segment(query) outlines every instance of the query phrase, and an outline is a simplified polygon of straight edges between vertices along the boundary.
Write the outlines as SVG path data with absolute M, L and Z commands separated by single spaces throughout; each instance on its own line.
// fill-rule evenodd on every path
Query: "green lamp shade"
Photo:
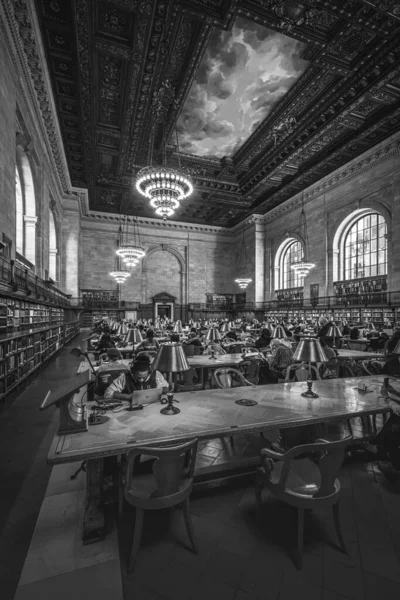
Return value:
M 220 333 L 217 328 L 212 327 L 208 330 L 206 338 L 207 343 L 208 342 L 217 342 L 221 340 L 221 336 Z
M 124 341 L 127 344 L 137 344 L 143 341 L 143 339 L 141 333 L 137 328 L 129 329 L 125 336 Z
M 281 325 L 277 325 L 279 326 L 276 326 L 273 332 L 272 337 L 278 339 L 286 339 L 287 337 L 286 333 L 284 329 Z

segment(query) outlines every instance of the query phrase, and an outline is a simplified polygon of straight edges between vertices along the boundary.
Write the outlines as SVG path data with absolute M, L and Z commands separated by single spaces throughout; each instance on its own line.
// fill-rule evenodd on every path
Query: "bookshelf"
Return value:
M 2 400 L 28 377 L 54 355 L 75 336 L 79 333 L 79 322 L 73 322 L 34 328 L 0 337 L 0 400 Z

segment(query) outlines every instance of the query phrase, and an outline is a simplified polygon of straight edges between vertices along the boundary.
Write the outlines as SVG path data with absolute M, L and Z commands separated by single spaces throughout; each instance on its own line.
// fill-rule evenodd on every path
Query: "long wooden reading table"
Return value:
M 47 459 L 49 464 L 56 464 L 87 460 L 87 495 L 83 537 L 84 543 L 90 543 L 104 538 L 104 517 L 102 509 L 102 488 L 103 458 L 110 456 L 120 456 L 139 446 L 147 445 L 151 446 L 168 445 L 196 438 L 203 440 L 252 432 L 260 432 L 270 429 L 295 427 L 332 421 L 345 421 L 352 417 L 385 412 L 389 409 L 379 393 L 384 378 L 380 376 L 361 378 L 370 387 L 368 392 L 358 391 L 356 378 L 326 380 L 313 382 L 313 390 L 320 395 L 315 399 L 306 399 L 300 395 L 307 387 L 305 382 L 300 382 L 251 387 L 242 387 L 181 393 L 176 395 L 181 412 L 173 417 L 160 414 L 161 404 L 146 405 L 142 411 L 107 413 L 109 420 L 104 424 L 92 426 L 85 432 L 54 437 Z M 255 406 L 237 405 L 236 401 L 243 399 L 257 401 Z M 222 467 L 207 467 L 210 479 L 216 476 L 215 471 Z M 204 479 L 204 469 L 199 469 L 195 475 Z

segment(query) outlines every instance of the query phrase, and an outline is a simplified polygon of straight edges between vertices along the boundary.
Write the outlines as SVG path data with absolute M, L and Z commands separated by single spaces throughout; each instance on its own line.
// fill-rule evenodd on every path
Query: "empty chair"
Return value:
M 193 526 L 191 520 L 189 499 L 193 486 L 193 481 L 198 442 L 196 439 L 184 444 L 167 448 L 139 447 L 129 453 L 125 474 L 121 473 L 119 491 L 119 515 L 122 514 L 124 500 L 136 508 L 136 515 L 133 542 L 128 565 L 128 573 L 133 571 L 140 546 L 142 533 L 144 514 L 144 510 L 152 510 L 163 509 L 182 504 L 184 517 L 189 539 L 194 553 L 198 553 Z M 156 458 L 152 473 L 143 475 L 134 475 L 135 458 L 139 455 L 146 455 Z
M 361 361 L 361 363 L 363 370 L 364 370 L 366 375 L 377 375 L 381 374 L 383 369 L 383 365 L 380 361 L 376 360 L 372 360 L 368 361 Z
M 175 390 L 179 392 L 190 391 L 198 391 L 204 389 L 204 384 L 201 382 L 195 382 L 194 380 L 196 377 L 196 370 L 192 367 L 187 371 L 182 372 L 182 380 L 175 383 Z
M 286 370 L 285 382 L 294 381 L 307 381 L 309 374 L 309 369 L 313 380 L 320 380 L 320 374 L 318 370 L 315 366 L 306 364 L 306 363 L 295 363 L 288 366 Z M 294 377 L 294 379 L 290 378 Z
M 304 525 L 304 510 L 331 507 L 337 536 L 343 553 L 347 553 L 340 526 L 339 511 L 340 482 L 337 477 L 344 458 L 345 449 L 353 439 L 349 436 L 342 440 L 330 442 L 323 440 L 318 440 L 314 443 L 294 447 L 282 455 L 267 448 L 261 450 L 261 467 L 257 470 L 256 481 L 256 494 L 257 512 L 260 523 L 262 491 L 265 486 L 277 498 L 297 508 L 298 514 L 296 565 L 298 569 L 302 569 L 302 560 Z M 312 456 L 314 460 L 307 458 L 294 459 L 306 453 Z
M 235 343 L 229 346 L 229 353 L 234 354 L 238 354 L 242 353 L 243 343 Z
M 245 378 L 242 372 L 237 369 L 230 367 L 225 368 L 221 368 L 213 370 L 213 375 L 218 388 L 223 389 L 234 387 L 245 386 L 256 386 Z

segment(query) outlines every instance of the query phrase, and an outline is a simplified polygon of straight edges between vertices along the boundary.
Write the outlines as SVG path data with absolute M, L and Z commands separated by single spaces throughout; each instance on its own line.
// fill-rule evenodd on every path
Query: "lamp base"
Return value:
M 180 409 L 176 407 L 171 404 L 168 404 L 166 407 L 160 410 L 160 413 L 166 415 L 174 415 L 180 413 Z
M 300 395 L 303 397 L 310 398 L 317 398 L 320 396 L 311 390 L 308 390 Z
M 310 398 L 316 398 L 320 397 L 314 392 L 312 390 L 313 381 L 311 380 L 307 380 L 307 381 L 308 390 L 300 395 L 303 397 Z

